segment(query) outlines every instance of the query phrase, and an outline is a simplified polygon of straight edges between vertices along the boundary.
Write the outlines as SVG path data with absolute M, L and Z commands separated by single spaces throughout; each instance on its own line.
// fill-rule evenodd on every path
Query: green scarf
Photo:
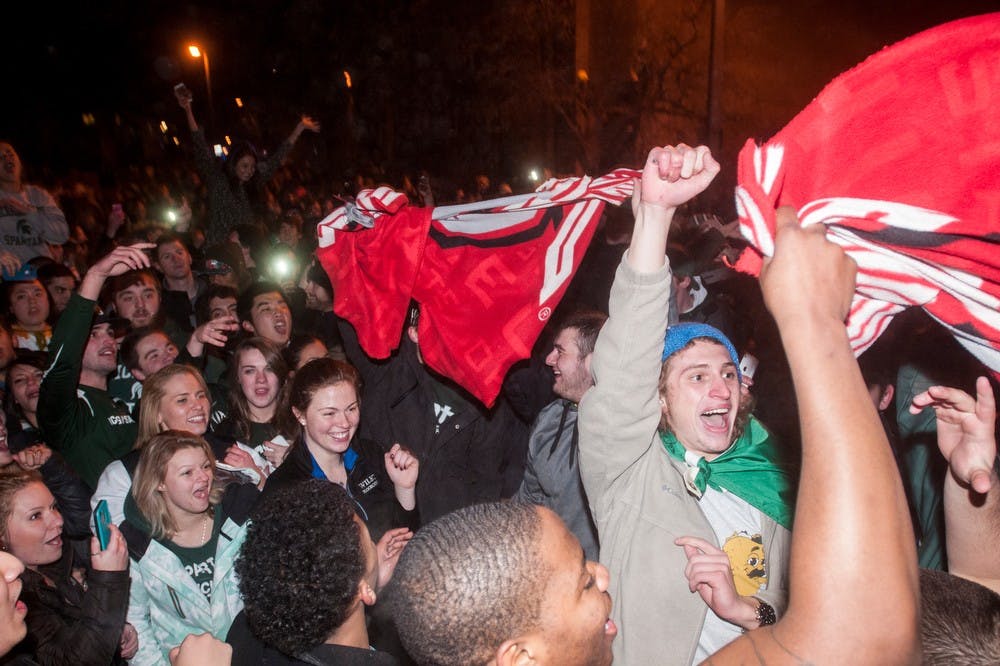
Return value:
M 753 506 L 787 529 L 791 529 L 794 506 L 794 495 L 790 474 L 777 463 L 778 455 L 770 434 L 755 418 L 751 417 L 746 429 L 739 439 L 724 452 L 713 460 L 709 461 L 699 454 L 687 451 L 672 433 L 660 433 L 665 449 L 670 456 L 689 465 L 684 481 L 692 494 L 700 499 L 707 485 L 718 490 L 725 489 Z

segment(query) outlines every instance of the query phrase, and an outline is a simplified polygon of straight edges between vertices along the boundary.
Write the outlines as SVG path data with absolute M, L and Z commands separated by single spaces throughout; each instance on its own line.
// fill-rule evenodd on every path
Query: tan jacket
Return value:
M 691 664 L 708 608 L 699 595 L 689 591 L 684 571 L 687 561 L 682 548 L 672 543 L 680 536 L 696 536 L 718 545 L 717 538 L 694 497 L 686 491 L 683 480 L 683 464 L 669 457 L 657 432 L 660 414 L 657 386 L 667 319 L 671 274 L 668 266 L 653 274 L 638 274 L 623 261 L 617 271 L 610 299 L 610 316 L 598 339 L 591 364 L 596 384 L 582 399 L 579 412 L 581 474 L 601 542 L 601 562 L 611 571 L 610 592 L 614 603 L 612 615 L 620 631 L 613 645 L 616 666 Z M 762 514 L 762 534 L 767 559 L 768 589 L 759 596 L 773 606 L 780 617 L 786 605 L 790 532 Z

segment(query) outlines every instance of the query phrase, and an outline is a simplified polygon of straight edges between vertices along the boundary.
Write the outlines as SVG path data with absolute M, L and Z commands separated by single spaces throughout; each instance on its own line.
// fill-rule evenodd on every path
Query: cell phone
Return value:
M 94 511 L 94 521 L 101 551 L 106 550 L 109 544 L 111 535 L 109 527 L 111 523 L 111 517 L 108 505 L 107 500 L 102 499 L 98 503 Z
M 182 82 L 174 86 L 175 94 L 183 98 L 187 99 L 191 99 L 193 96 L 190 90 L 185 83 Z

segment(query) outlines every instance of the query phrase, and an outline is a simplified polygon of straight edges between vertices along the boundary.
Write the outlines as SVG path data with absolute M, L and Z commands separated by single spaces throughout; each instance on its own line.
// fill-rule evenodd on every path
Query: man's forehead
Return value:
M 165 344 L 169 342 L 168 336 L 164 333 L 160 331 L 154 331 L 142 337 L 136 344 L 136 347 L 146 349 L 153 346 Z
M 236 305 L 237 301 L 236 298 L 230 297 L 214 297 L 210 299 L 209 304 L 212 309 L 221 308 L 227 308 Z
M 253 307 L 257 307 L 275 303 L 285 303 L 285 300 L 279 292 L 268 292 L 255 296 L 253 303 Z
M 144 291 L 148 289 L 156 290 L 156 283 L 152 277 L 148 275 L 142 275 L 133 283 L 121 288 L 115 295 L 130 291 Z
M 560 329 L 554 342 L 555 345 L 560 345 L 564 347 L 569 344 L 579 346 L 578 342 L 579 330 L 578 328 L 571 326 Z
M 691 346 L 685 348 L 669 357 L 666 362 L 670 364 L 670 371 L 682 371 L 686 368 L 702 365 L 717 366 L 736 366 L 727 349 L 721 344 L 715 341 L 706 339 L 695 339 Z

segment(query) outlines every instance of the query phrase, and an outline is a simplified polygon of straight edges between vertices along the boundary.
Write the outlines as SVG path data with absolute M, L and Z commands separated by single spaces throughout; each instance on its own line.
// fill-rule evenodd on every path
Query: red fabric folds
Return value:
M 422 356 L 429 367 L 455 380 L 489 407 L 494 403 L 507 370 L 518 360 L 526 357 L 578 268 L 606 202 L 621 203 L 630 197 L 637 172 L 623 169 L 599 178 L 578 178 L 548 181 L 535 193 L 470 204 L 429 209 L 408 206 L 405 197 L 386 188 L 361 193 L 354 205 L 339 209 L 317 227 L 321 245 L 317 253 L 335 288 L 335 311 L 355 326 L 363 349 L 374 358 L 386 358 L 398 344 L 410 297 L 422 304 L 418 331 Z M 355 228 L 361 220 L 374 221 L 374 229 Z
M 957 340 L 997 373 L 1000 369 L 1000 32 L 1000 14 L 988 14 L 938 26 L 885 49 L 831 82 L 820 95 L 771 140 L 759 147 L 749 140 L 740 153 L 736 196 L 742 234 L 755 246 L 743 254 L 735 266 L 752 274 L 758 274 L 762 257 L 773 254 L 774 207 L 789 204 L 798 210 L 802 225 L 825 224 L 828 239 L 841 245 L 859 263 L 858 285 L 847 327 L 857 354 L 872 344 L 898 311 L 917 305 L 950 330 Z

